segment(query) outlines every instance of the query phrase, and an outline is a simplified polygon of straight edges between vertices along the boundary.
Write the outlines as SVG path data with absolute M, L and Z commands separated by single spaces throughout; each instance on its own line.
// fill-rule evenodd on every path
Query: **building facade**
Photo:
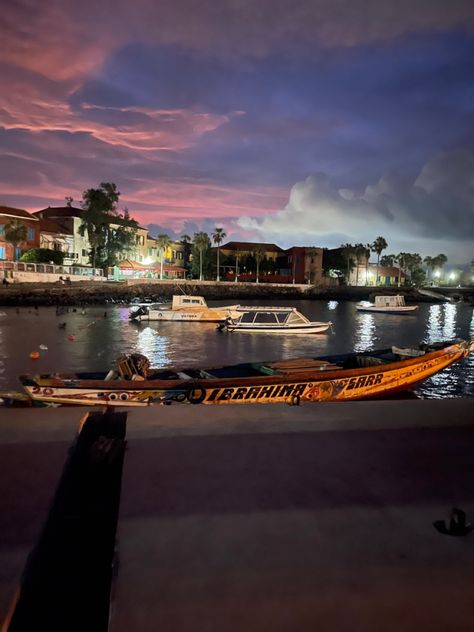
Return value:
M 40 237 L 39 220 L 33 215 L 22 209 L 4 206 L 0 206 L 0 260 L 14 261 L 19 259 L 23 253 L 31 249 L 40 247 Z M 6 235 L 7 227 L 12 221 L 17 221 L 26 227 L 26 239 L 18 244 L 14 244 L 7 241 Z

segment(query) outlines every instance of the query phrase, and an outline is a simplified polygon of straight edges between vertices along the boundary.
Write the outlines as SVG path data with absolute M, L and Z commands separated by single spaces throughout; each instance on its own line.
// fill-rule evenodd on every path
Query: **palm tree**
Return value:
M 168 247 L 171 241 L 169 236 L 166 234 L 159 234 L 156 239 L 158 247 L 160 254 L 160 280 L 163 280 L 163 267 L 165 255 Z
M 220 280 L 220 245 L 223 241 L 227 235 L 226 234 L 223 228 L 218 228 L 216 227 L 212 236 L 214 242 L 217 246 L 217 272 L 216 279 L 218 283 Z
M 376 281 L 376 286 L 378 283 L 378 272 L 380 256 L 383 250 L 385 250 L 388 246 L 387 241 L 381 236 L 376 238 L 371 247 L 372 252 L 375 252 L 377 255 Z
M 402 269 L 404 272 L 407 261 L 410 257 L 409 253 L 400 252 L 395 258 L 398 263 L 399 268 L 398 279 L 398 287 L 402 286 L 401 285 L 401 277 Z
M 346 276 L 347 284 L 349 285 L 350 278 L 350 274 L 354 267 L 354 262 L 355 246 L 349 243 L 341 245 L 342 252 L 343 250 L 343 255 L 346 260 Z
M 236 266 L 235 273 L 235 277 L 234 281 L 237 283 L 238 282 L 239 266 L 239 262 L 242 255 L 238 250 L 235 255 Z
M 428 277 L 428 281 L 430 280 L 429 276 L 430 274 L 430 270 L 432 271 L 434 270 L 434 266 L 435 260 L 434 258 L 430 256 L 426 256 L 423 261 L 426 265 L 427 267 Z
M 447 258 L 444 254 L 440 254 L 435 257 L 434 256 L 433 263 L 434 267 L 439 268 L 441 275 L 441 271 L 448 259 Z
M 366 280 L 365 285 L 367 286 L 368 273 L 368 269 L 371 251 L 371 245 L 372 244 L 369 243 L 365 244 L 365 255 L 366 259 L 365 260 L 366 264 L 365 269 L 366 267 Z
M 259 270 L 261 261 L 264 259 L 265 255 L 265 248 L 262 246 L 257 246 L 253 251 L 253 255 L 255 259 L 256 263 L 256 283 L 259 283 Z
M 367 255 L 367 250 L 365 245 L 361 243 L 357 243 L 354 250 L 356 257 L 356 286 L 358 286 L 359 270 L 359 266 L 360 260 L 363 255 Z M 367 256 L 366 257 L 366 270 L 367 268 Z
M 23 242 L 27 240 L 27 227 L 23 224 L 21 220 L 14 219 L 5 225 L 5 232 L 4 230 L 5 241 L 12 244 L 14 252 L 14 260 L 18 259 L 17 258 L 17 249 L 19 245 Z
M 203 252 L 209 248 L 209 237 L 207 233 L 201 231 L 194 234 L 194 238 L 193 242 L 195 247 L 198 249 L 200 256 L 200 276 L 199 278 L 202 282 L 203 276 L 202 270 L 203 266 Z

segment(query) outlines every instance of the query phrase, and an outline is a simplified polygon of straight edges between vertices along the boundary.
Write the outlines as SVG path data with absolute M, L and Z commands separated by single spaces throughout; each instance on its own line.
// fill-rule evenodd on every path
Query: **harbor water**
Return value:
M 427 343 L 458 338 L 474 339 L 473 307 L 463 303 L 421 304 L 414 315 L 398 315 L 358 313 L 355 302 L 341 301 L 298 300 L 283 302 L 296 307 L 311 320 L 333 322 L 332 330 L 328 334 L 312 335 L 288 335 L 229 333 L 218 331 L 214 323 L 136 323 L 129 321 L 129 307 L 113 305 L 70 308 L 58 311 L 53 307 L 6 307 L 0 308 L 0 390 L 20 390 L 18 375 L 28 373 L 66 372 L 108 370 L 119 355 L 138 352 L 148 356 L 153 367 L 176 366 L 210 367 L 241 362 L 282 359 L 298 356 L 311 356 L 386 348 L 393 345 L 405 347 L 422 342 Z M 474 395 L 474 358 L 471 353 L 471 357 L 453 365 L 424 383 L 415 392 L 418 397 L 433 398 L 465 397 Z M 39 358 L 34 360 L 29 357 L 32 352 L 38 352 Z M 267 305 L 283 303 L 279 301 L 265 301 Z M 259 304 L 255 301 L 244 301 L 247 305 Z M 209 302 L 213 307 L 224 302 Z

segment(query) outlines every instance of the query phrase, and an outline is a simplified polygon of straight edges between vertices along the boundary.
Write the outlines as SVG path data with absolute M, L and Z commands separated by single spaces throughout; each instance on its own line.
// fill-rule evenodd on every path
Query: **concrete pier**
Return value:
M 474 522 L 474 444 L 473 399 L 449 400 L 402 400 L 304 405 L 300 407 L 277 405 L 212 407 L 176 405 L 129 411 L 118 530 L 116 575 L 112 588 L 110 630 L 237 631 L 289 630 L 460 631 L 472 630 L 472 569 L 474 565 L 474 533 L 461 538 L 442 534 L 432 526 L 436 520 L 448 520 L 452 507 L 460 507 Z M 0 612 L 3 617 L 21 578 L 22 569 L 48 511 L 55 484 L 84 410 L 62 408 L 0 411 L 0 454 L 2 458 L 0 538 Z

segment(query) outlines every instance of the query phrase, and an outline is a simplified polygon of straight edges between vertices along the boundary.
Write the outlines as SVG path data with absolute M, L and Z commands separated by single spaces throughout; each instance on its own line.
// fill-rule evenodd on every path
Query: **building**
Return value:
M 77 263 L 74 253 L 74 237 L 71 231 L 67 228 L 51 219 L 45 218 L 39 218 L 40 242 L 40 248 L 57 251 L 63 253 L 63 264 L 70 265 Z
M 68 261 L 84 266 L 89 266 L 89 253 L 91 248 L 87 234 L 81 235 L 79 229 L 82 223 L 83 210 L 70 206 L 65 206 L 61 207 L 47 207 L 32 214 L 41 220 L 51 220 L 59 227 L 60 233 L 57 235 L 69 235 L 69 240 Z M 49 239 L 54 242 L 55 239 Z
M 409 276 L 399 267 L 391 266 L 378 266 L 378 270 L 376 264 L 370 264 L 368 268 L 367 277 L 367 285 L 372 286 L 392 286 L 405 285 Z M 400 277 L 400 283 L 398 282 Z
M 286 282 L 300 284 L 306 284 L 321 285 L 323 282 L 323 270 L 322 266 L 323 254 L 323 249 L 314 247 L 302 247 L 297 246 L 287 249 L 281 256 L 276 259 L 279 266 L 279 275 L 287 278 Z
M 5 206 L 0 206 L 0 260 L 5 260 L 14 261 L 19 259 L 23 253 L 31 249 L 40 247 L 40 237 L 39 222 L 38 218 L 24 210 Z M 26 240 L 16 245 L 6 241 L 5 234 L 5 229 L 8 224 L 15 220 L 20 222 L 26 227 Z

